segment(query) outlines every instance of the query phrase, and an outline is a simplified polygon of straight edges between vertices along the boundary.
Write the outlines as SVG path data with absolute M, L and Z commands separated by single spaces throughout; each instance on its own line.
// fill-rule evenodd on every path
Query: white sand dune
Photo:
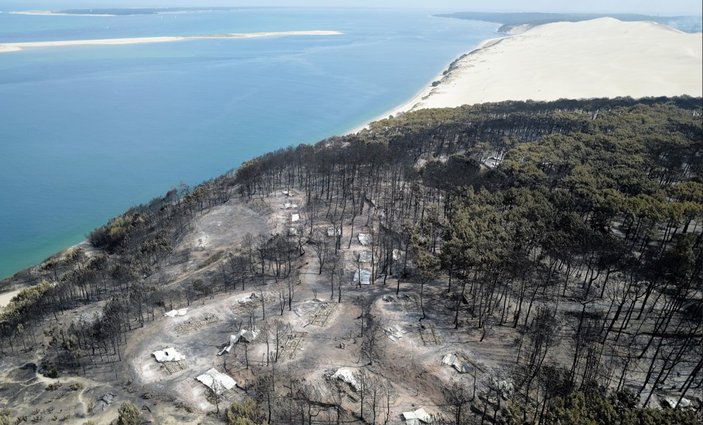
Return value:
M 532 100 L 549 101 L 564 98 L 575 99 L 628 96 L 635 98 L 651 96 L 702 95 L 703 60 L 702 55 L 703 33 L 685 33 L 666 26 L 649 22 L 624 22 L 611 18 L 603 18 L 575 23 L 560 22 L 538 26 L 508 37 L 487 41 L 459 60 L 447 75 L 437 77 L 439 83 L 425 88 L 410 101 L 384 114 L 381 118 L 411 110 L 445 107 L 511 100 Z
M 341 35 L 342 33 L 335 31 L 286 31 L 284 32 L 266 32 L 244 33 L 232 33 L 205 35 L 183 36 L 147 37 L 102 39 L 72 40 L 8 43 L 0 44 L 0 53 L 7 52 L 17 51 L 29 48 L 42 48 L 76 46 L 105 45 L 118 45 L 175 42 L 185 40 L 206 39 L 245 39 L 271 37 L 310 36 L 320 36 Z

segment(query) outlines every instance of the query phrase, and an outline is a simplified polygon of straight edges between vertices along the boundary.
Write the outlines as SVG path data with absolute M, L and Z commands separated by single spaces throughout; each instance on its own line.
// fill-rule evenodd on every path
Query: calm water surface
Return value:
M 7 276 L 83 239 L 91 229 L 135 204 L 147 201 L 181 183 L 192 185 L 237 167 L 240 163 L 261 153 L 294 144 L 310 143 L 353 128 L 410 98 L 455 58 L 481 41 L 494 36 L 497 24 L 431 17 L 430 12 L 337 10 L 247 9 L 158 15 L 99 17 L 63 16 L 30 16 L 0 13 L 0 43 L 8 42 L 302 30 L 335 30 L 345 33 L 339 36 L 201 40 L 156 44 L 47 48 L 0 54 L 0 277 Z

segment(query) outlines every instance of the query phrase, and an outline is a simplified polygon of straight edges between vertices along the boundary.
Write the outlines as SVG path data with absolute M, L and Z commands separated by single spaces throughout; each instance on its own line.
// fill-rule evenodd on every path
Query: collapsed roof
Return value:
M 237 383 L 230 376 L 219 372 L 216 369 L 212 368 L 195 378 L 200 382 L 216 394 L 221 395 L 222 393 L 235 387 Z
M 416 410 L 411 412 L 403 412 L 402 415 L 408 425 L 419 425 L 422 423 L 426 423 L 428 424 L 432 422 L 431 416 L 426 412 L 424 408 L 420 408 Z
M 241 341 L 248 343 L 253 342 L 258 334 L 258 332 L 253 330 L 249 330 L 242 329 L 238 333 L 234 335 L 230 335 L 229 344 L 222 349 L 217 355 L 222 355 L 226 352 L 229 353 L 235 344 Z

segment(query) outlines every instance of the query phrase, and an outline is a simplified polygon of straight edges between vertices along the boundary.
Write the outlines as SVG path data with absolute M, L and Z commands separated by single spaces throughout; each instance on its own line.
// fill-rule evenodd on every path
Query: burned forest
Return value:
M 66 423 L 343 424 L 699 424 L 703 413 L 703 103 L 699 97 L 538 102 L 510 102 L 411 112 L 375 122 L 362 132 L 275 151 L 244 163 L 238 169 L 194 187 L 179 187 L 146 204 L 135 207 L 91 232 L 87 240 L 5 280 L 1 288 L 18 292 L 0 312 L 0 418 L 0 424 Z

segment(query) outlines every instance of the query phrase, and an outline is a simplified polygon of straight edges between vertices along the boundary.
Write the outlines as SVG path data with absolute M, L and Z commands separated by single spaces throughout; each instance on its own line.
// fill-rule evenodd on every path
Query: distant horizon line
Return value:
M 57 13 L 112 10 L 176 10 L 185 11 L 190 10 L 194 11 L 221 10 L 268 9 L 301 9 L 370 10 L 384 9 L 389 10 L 411 10 L 434 11 L 457 13 L 485 13 L 508 14 L 531 14 L 535 13 L 581 15 L 590 15 L 599 14 L 603 15 L 616 14 L 627 14 L 647 16 L 676 18 L 685 17 L 703 18 L 703 14 L 677 13 L 658 13 L 631 11 L 572 11 L 562 10 L 558 11 L 552 10 L 517 10 L 483 9 L 461 9 L 438 7 L 440 8 L 410 6 L 406 7 L 377 6 L 302 6 L 279 5 L 275 6 L 196 6 L 174 7 L 124 6 L 111 7 L 107 6 L 89 8 L 89 7 L 53 9 L 40 9 L 4 10 L 0 9 L 0 13 L 35 12 L 53 12 Z M 72 15 L 80 15 L 80 13 L 66 13 Z

